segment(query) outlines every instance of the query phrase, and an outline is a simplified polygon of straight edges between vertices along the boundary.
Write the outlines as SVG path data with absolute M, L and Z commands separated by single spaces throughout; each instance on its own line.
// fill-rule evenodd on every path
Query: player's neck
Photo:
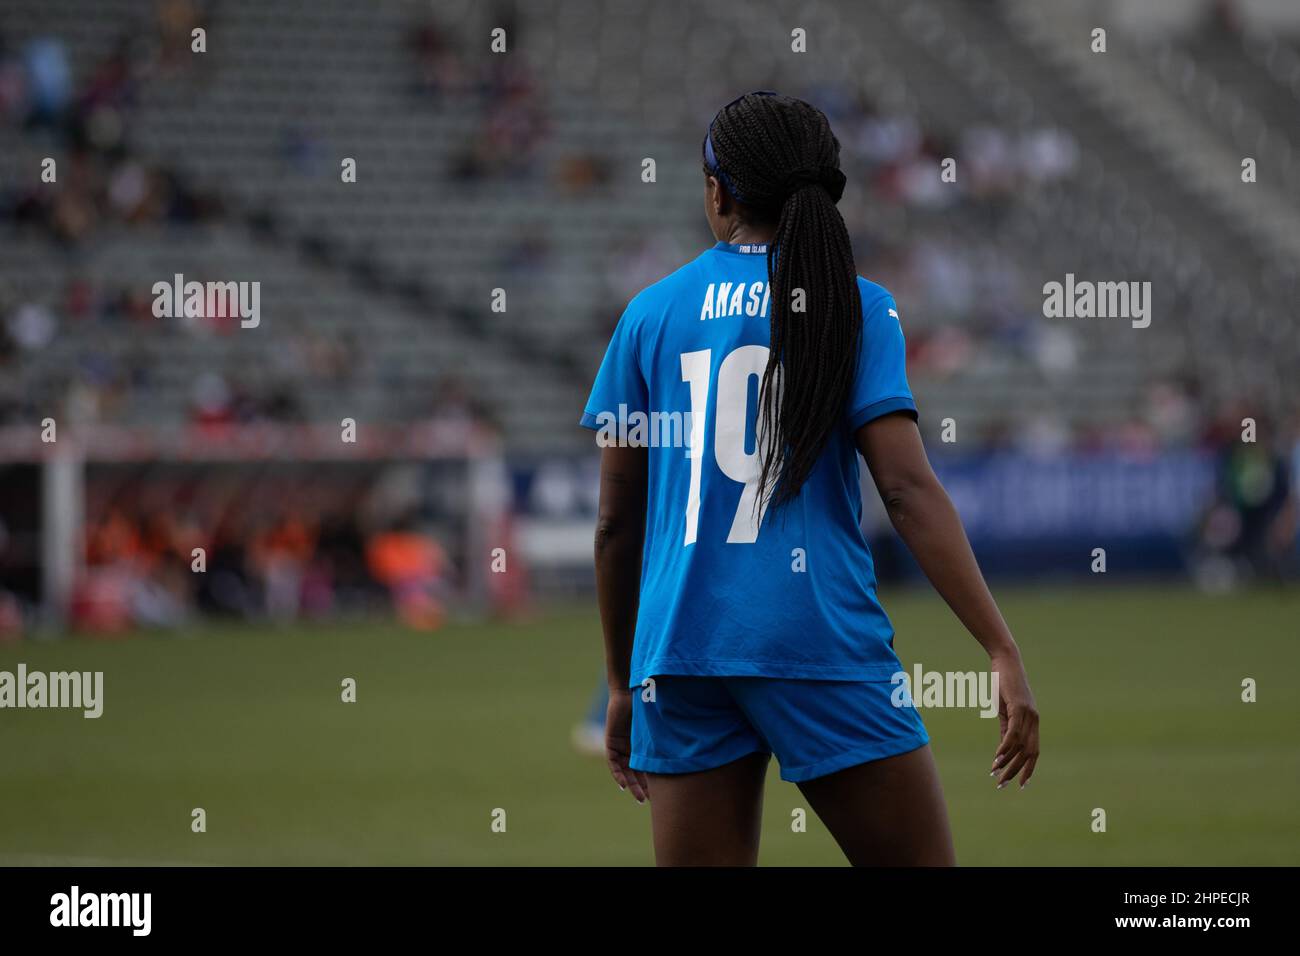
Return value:
M 763 225 L 756 225 L 735 221 L 728 230 L 725 241 L 731 245 L 762 244 L 770 243 L 774 237 L 776 232 L 775 226 Z

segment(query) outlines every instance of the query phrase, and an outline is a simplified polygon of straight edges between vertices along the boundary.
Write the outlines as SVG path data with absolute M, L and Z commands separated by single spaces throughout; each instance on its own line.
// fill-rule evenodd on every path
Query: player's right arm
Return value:
M 602 449 L 599 506 L 594 548 L 597 591 L 604 638 L 610 699 L 606 722 L 606 749 L 611 774 L 621 788 L 630 790 L 639 803 L 649 796 L 644 775 L 630 768 L 631 694 L 629 687 L 632 652 L 638 605 L 647 506 L 648 450 L 644 447 L 607 446 Z

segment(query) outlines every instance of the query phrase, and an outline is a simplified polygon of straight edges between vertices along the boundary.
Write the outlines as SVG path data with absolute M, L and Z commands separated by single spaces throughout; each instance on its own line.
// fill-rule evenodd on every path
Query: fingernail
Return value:
M 1025 789 L 1027 785 L 1027 780 L 1026 782 L 1021 784 L 1019 788 L 1021 790 Z
M 626 787 L 622 785 L 618 785 L 618 790 L 619 788 L 620 792 L 624 792 L 626 791 Z
M 996 789 L 999 790 L 1003 789 L 1006 785 L 1005 782 L 998 784 Z
M 989 776 L 991 777 L 995 776 L 996 772 L 996 769 L 990 771 Z

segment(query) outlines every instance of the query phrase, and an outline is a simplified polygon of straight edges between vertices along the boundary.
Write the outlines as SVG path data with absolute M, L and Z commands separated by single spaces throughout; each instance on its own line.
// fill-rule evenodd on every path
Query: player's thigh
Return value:
M 950 866 L 956 864 L 950 828 L 938 772 L 928 744 L 907 753 L 859 764 L 797 784 L 853 866 Z
M 771 755 L 763 752 L 750 754 L 722 766 L 692 773 L 662 774 L 648 773 L 654 847 L 657 866 L 754 866 L 757 861 L 760 839 L 765 773 Z

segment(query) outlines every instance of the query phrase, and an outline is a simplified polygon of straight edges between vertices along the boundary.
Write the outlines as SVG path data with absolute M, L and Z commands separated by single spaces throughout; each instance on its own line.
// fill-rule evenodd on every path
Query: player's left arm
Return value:
M 1039 716 L 1017 645 L 984 580 L 956 510 L 929 463 L 916 422 L 909 415 L 896 412 L 872 420 L 859 427 L 854 436 L 893 525 L 937 591 L 989 655 L 991 670 L 998 674 L 999 710 L 1002 738 L 993 762 L 992 772 L 999 775 L 999 789 L 1019 773 L 1021 788 L 1032 777 L 1039 752 Z

